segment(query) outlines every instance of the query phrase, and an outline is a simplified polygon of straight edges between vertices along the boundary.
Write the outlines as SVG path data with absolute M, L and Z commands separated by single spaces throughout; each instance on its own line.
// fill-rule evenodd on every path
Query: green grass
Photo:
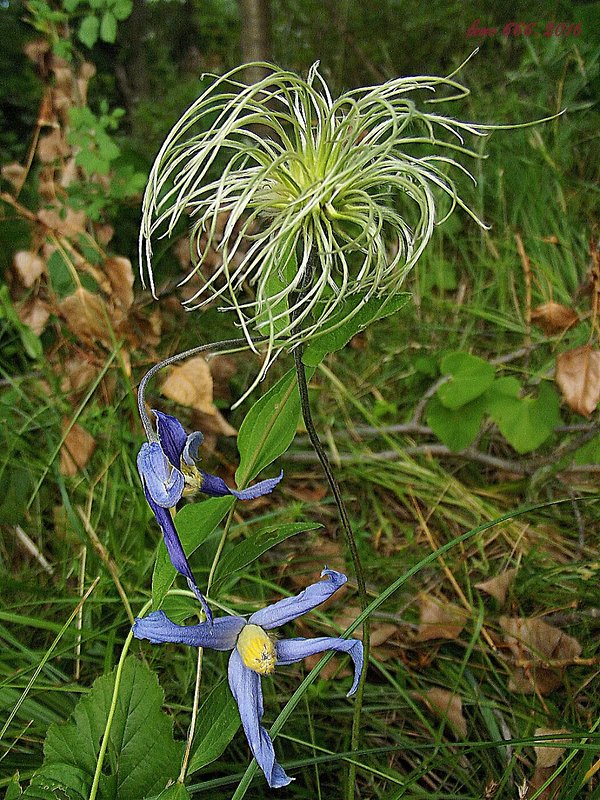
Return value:
M 351 346 L 329 358 L 310 384 L 316 421 L 332 456 L 356 528 L 371 600 L 430 554 L 470 530 L 526 505 L 548 505 L 487 528 L 419 569 L 373 614 L 372 622 L 397 626 L 389 641 L 373 648 L 365 697 L 361 751 L 349 753 L 352 705 L 343 695 L 348 686 L 344 660 L 334 659 L 335 671 L 307 686 L 275 744 L 283 766 L 297 779 L 285 796 L 295 798 L 340 798 L 348 758 L 358 764 L 358 796 L 375 800 L 513 799 L 535 770 L 534 736 L 537 728 L 566 730 L 563 781 L 553 783 L 556 800 L 598 797 L 598 774 L 582 787 L 584 776 L 598 756 L 599 734 L 590 732 L 598 721 L 598 551 L 600 524 L 597 475 L 564 475 L 551 468 L 527 476 L 461 459 L 432 456 L 417 449 L 432 436 L 360 432 L 408 421 L 437 376 L 436 367 L 445 353 L 460 349 L 491 359 L 522 348 L 525 338 L 524 277 L 513 234 L 519 231 L 532 264 L 532 302 L 574 303 L 586 320 L 579 329 L 551 338 L 532 328 L 533 352 L 504 366 L 504 373 L 526 381 L 548 375 L 557 353 L 582 343 L 591 335 L 589 296 L 577 293 L 588 268 L 588 244 L 598 203 L 593 163 L 583 152 L 598 150 L 589 99 L 598 55 L 582 42 L 579 49 L 526 51 L 506 93 L 471 97 L 472 118 L 523 120 L 571 104 L 576 110 L 541 128 L 494 134 L 471 201 L 493 228 L 484 236 L 460 216 L 441 229 L 408 283 L 416 302 L 361 335 Z M 133 410 L 133 389 L 150 357 L 139 353 L 131 381 L 115 360 L 106 367 L 116 382 L 112 403 L 106 404 L 101 388 L 74 398 L 63 395 L 59 375 L 18 355 L 19 344 L 10 325 L 2 320 L 3 383 L 0 389 L 0 513 L 0 717 L 3 721 L 21 703 L 0 743 L 0 787 L 19 770 L 23 786 L 42 761 L 44 738 L 50 723 L 66 720 L 96 678 L 116 666 L 130 623 L 114 581 L 94 549 L 81 512 L 114 561 L 134 614 L 147 602 L 159 534 L 141 492 L 134 461 L 143 436 Z M 301 432 L 288 457 L 280 460 L 286 475 L 280 489 L 257 512 L 239 506 L 231 533 L 233 541 L 263 525 L 310 519 L 322 523 L 323 531 L 292 538 L 225 584 L 219 601 L 248 611 L 315 578 L 324 561 L 336 556 L 348 567 L 330 497 L 319 494 L 324 482 Z M 567 667 L 560 687 L 545 696 L 510 691 L 511 662 L 500 629 L 500 616 L 547 617 L 582 645 L 581 663 Z M 195 677 L 195 654 L 175 645 L 161 648 L 133 642 L 132 651 L 158 672 L 178 739 L 186 738 Z M 189 778 L 193 797 L 232 798 L 249 760 L 245 739 L 239 733 L 220 759 Z M 467 624 L 456 640 L 418 641 L 418 598 L 423 591 L 464 607 Z M 96 439 L 97 449 L 87 466 L 73 479 L 61 476 L 57 459 L 65 417 L 79 421 Z M 202 321 L 171 311 L 159 354 L 164 356 L 226 329 L 224 319 L 211 310 Z M 264 684 L 267 729 L 308 672 L 302 665 L 283 669 Z M 464 739 L 418 698 L 434 686 L 460 696 L 468 732 Z M 336 617 L 345 605 L 358 605 L 353 582 L 345 599 L 308 619 L 298 635 L 340 632 Z M 514 566 L 518 573 L 503 608 L 474 585 Z M 486 429 L 478 445 L 482 451 L 518 464 L 520 458 L 495 430 Z M 66 629 L 24 698 L 23 692 L 81 598 L 97 575 L 100 579 L 76 623 Z M 204 658 L 203 697 L 224 675 L 226 657 L 209 651 Z M 235 467 L 238 459 L 232 441 L 220 439 L 207 468 Z M 15 538 L 19 524 L 54 568 L 50 575 Z M 229 385 L 238 397 L 256 366 L 242 355 Z M 218 540 L 218 531 L 193 562 L 197 576 L 205 581 Z M 572 434 L 560 433 L 530 456 L 549 455 Z M 258 799 L 272 796 L 259 774 L 246 796 Z M 476 84 L 489 87 L 489 74 L 472 61 Z M 153 400 L 190 423 L 189 414 L 154 396 Z M 260 389 L 265 390 L 288 365 L 282 360 Z M 586 421 L 562 407 L 565 424 Z M 249 403 L 229 420 L 238 428 Z

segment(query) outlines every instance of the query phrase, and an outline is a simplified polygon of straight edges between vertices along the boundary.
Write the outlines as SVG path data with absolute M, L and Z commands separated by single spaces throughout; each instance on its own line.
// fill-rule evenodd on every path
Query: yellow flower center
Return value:
M 242 629 L 237 641 L 237 649 L 245 666 L 254 671 L 262 675 L 270 674 L 274 671 L 276 660 L 275 644 L 265 631 L 259 625 L 249 624 Z
M 186 496 L 195 493 L 201 489 L 204 479 L 197 467 L 185 464 L 186 463 L 181 462 L 180 469 L 184 476 L 185 482 L 183 494 Z

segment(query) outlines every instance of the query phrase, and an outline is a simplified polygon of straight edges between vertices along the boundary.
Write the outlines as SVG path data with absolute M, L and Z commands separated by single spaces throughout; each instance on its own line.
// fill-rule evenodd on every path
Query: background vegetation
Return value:
M 0 8 L 2 204 L 0 208 L 0 475 L 0 705 L 2 713 L 0 783 L 15 798 L 41 764 L 48 726 L 66 720 L 97 678 L 114 667 L 130 626 L 124 595 L 136 614 L 148 598 L 158 534 L 140 489 L 134 461 L 143 436 L 135 413 L 135 387 L 147 367 L 177 350 L 231 335 L 228 317 L 211 308 L 201 315 L 182 312 L 177 281 L 187 262 L 185 226 L 157 251 L 158 304 L 134 281 L 140 196 L 152 159 L 168 129 L 205 84 L 204 70 L 221 72 L 246 58 L 249 25 L 263 24 L 263 45 L 277 64 L 304 73 L 316 59 L 337 92 L 404 74 L 446 74 L 480 46 L 459 77 L 473 92 L 453 114 L 480 122 L 512 124 L 567 111 L 546 125 L 494 133 L 483 143 L 475 187 L 464 181 L 462 193 L 491 229 L 483 232 L 458 212 L 438 229 L 431 246 L 406 282 L 413 301 L 327 359 L 311 381 L 316 416 L 351 507 L 373 598 L 442 544 L 521 507 L 533 508 L 485 530 L 418 571 L 375 614 L 356 796 L 367 798 L 598 798 L 598 577 L 600 441 L 597 406 L 600 399 L 598 174 L 599 8 L 598 3 L 488 3 L 484 12 L 476 2 L 283 2 L 256 8 L 229 0 L 61 0 L 6 1 Z M 324 527 L 285 541 L 220 589 L 219 600 L 250 608 L 311 583 L 324 565 L 348 569 L 330 498 L 302 431 L 282 463 L 286 475 L 279 492 L 236 510 L 232 544 L 261 528 L 308 520 Z M 278 737 L 282 763 L 297 778 L 286 797 L 339 797 L 349 739 L 346 663 L 335 658 L 311 687 Z M 226 356 L 171 372 L 166 383 L 154 385 L 152 402 L 207 434 L 207 465 L 231 482 L 238 458 L 234 435 L 250 405 L 228 412 L 258 366 L 248 357 Z M 177 740 L 186 737 L 196 658 L 184 648 L 134 645 L 133 650 L 158 672 Z M 193 773 L 188 790 L 195 797 L 231 798 L 249 757 L 240 734 L 216 760 Z M 352 581 L 344 600 L 297 627 L 298 635 L 344 630 L 358 611 Z M 266 685 L 267 725 L 298 682 L 303 666 L 282 671 Z M 219 685 L 225 663 L 215 654 L 205 660 L 205 691 Z M 206 576 L 218 538 L 218 530 L 195 557 L 196 575 Z M 539 37 L 503 33 L 510 21 L 535 22 Z M 63 626 L 97 575 L 100 581 L 66 630 Z M 581 25 L 577 34 L 553 34 L 561 22 Z M 262 778 L 255 780 L 251 797 L 269 795 Z M 496 33 L 468 36 L 474 21 Z M 134 786 L 114 796 L 141 798 Z M 532 746 L 537 733 L 555 746 Z M 280 377 L 275 369 L 267 376 L 264 391 Z

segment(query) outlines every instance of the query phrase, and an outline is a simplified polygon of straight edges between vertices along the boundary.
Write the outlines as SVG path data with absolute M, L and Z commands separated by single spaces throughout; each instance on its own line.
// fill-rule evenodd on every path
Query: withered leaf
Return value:
M 44 163 L 50 163 L 70 155 L 71 151 L 60 130 L 58 128 L 45 135 L 40 137 L 37 148 L 37 154 L 40 160 Z
M 86 466 L 94 451 L 96 446 L 95 439 L 81 426 L 76 422 L 67 435 L 60 452 L 60 469 L 62 474 L 72 478 L 75 475 Z M 69 422 L 66 418 L 63 422 L 63 432 L 67 429 Z
M 559 739 L 545 739 L 544 742 L 534 748 L 536 755 L 536 766 L 543 768 L 554 767 L 557 763 L 565 751 L 566 747 L 557 747 L 556 744 L 564 744 L 567 740 L 561 738 Z M 570 732 L 564 729 L 557 729 L 537 728 L 535 731 L 535 737 L 547 737 L 553 734 L 565 734 Z
M 216 411 L 213 401 L 213 382 L 208 363 L 201 355 L 172 368 L 167 378 L 162 384 L 161 391 L 163 395 L 182 405 L 196 409 L 207 414 L 213 415 Z
M 104 264 L 105 271 L 111 286 L 114 300 L 127 310 L 132 305 L 134 296 L 133 291 L 134 277 L 131 263 L 128 258 L 119 256 L 114 256 L 107 259 Z
M 43 274 L 45 267 L 44 260 L 35 253 L 31 251 L 23 251 L 16 252 L 13 261 L 14 267 L 22 284 L 28 288 L 32 286 L 39 277 Z
M 63 217 L 58 210 L 51 208 L 38 210 L 37 216 L 40 222 L 54 230 L 59 234 L 69 237 L 76 237 L 80 234 L 85 232 L 86 224 L 86 216 L 84 211 L 75 211 L 68 207 Z
M 23 304 L 17 308 L 17 313 L 20 319 L 25 325 L 29 326 L 38 337 L 44 330 L 50 315 L 50 312 L 46 304 L 37 297 L 31 297 Z
M 511 586 L 517 572 L 516 567 L 505 571 L 499 575 L 484 581 L 474 584 L 476 588 L 495 598 L 500 605 L 504 604 L 509 587 Z
M 194 418 L 194 422 L 198 430 L 201 430 L 207 436 L 212 434 L 226 436 L 237 436 L 237 430 L 230 424 L 215 406 L 213 414 L 208 414 L 204 412 L 196 411 Z
M 548 694 L 562 685 L 564 668 L 569 662 L 580 655 L 582 649 L 579 641 L 540 619 L 500 617 L 499 623 L 505 635 L 505 640 L 515 659 L 531 661 L 527 668 L 516 666 L 509 682 L 509 690 L 528 694 L 538 693 L 542 695 Z M 547 666 L 548 662 L 560 662 L 560 666 Z
M 547 335 L 563 332 L 579 322 L 579 318 L 577 314 L 573 309 L 558 303 L 552 301 L 534 308 L 531 313 L 531 321 L 538 325 Z
M 107 320 L 107 311 L 103 300 L 98 296 L 81 287 L 71 295 L 63 299 L 58 306 L 60 312 L 64 317 L 69 328 L 74 335 L 84 340 L 97 340 L 107 343 L 111 341 Z
M 458 606 L 443 599 L 436 598 L 426 593 L 421 593 L 418 600 L 420 613 L 417 640 L 422 642 L 438 638 L 454 640 L 459 637 L 466 623 L 467 616 L 464 610 Z
M 593 350 L 590 345 L 586 345 L 560 354 L 557 358 L 557 362 L 555 378 L 565 401 L 574 411 L 584 416 L 589 416 L 595 409 L 600 401 L 600 350 Z
M 450 726 L 457 737 L 461 739 L 465 739 L 467 735 L 467 725 L 463 714 L 461 698 L 456 694 L 436 686 L 424 691 L 411 693 L 415 698 L 424 701 L 437 718 L 447 720 Z
M 17 162 L 13 162 L 2 166 L 0 173 L 3 179 L 10 183 L 15 189 L 20 189 L 27 172 L 26 168 Z

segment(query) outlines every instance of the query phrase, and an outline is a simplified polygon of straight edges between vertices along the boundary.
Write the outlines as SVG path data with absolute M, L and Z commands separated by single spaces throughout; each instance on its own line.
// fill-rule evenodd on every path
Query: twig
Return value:
M 20 525 L 15 525 L 15 531 L 17 538 L 21 544 L 27 551 L 31 555 L 35 558 L 45 572 L 50 575 L 54 574 L 54 569 L 41 552 L 30 537 L 25 532 Z

